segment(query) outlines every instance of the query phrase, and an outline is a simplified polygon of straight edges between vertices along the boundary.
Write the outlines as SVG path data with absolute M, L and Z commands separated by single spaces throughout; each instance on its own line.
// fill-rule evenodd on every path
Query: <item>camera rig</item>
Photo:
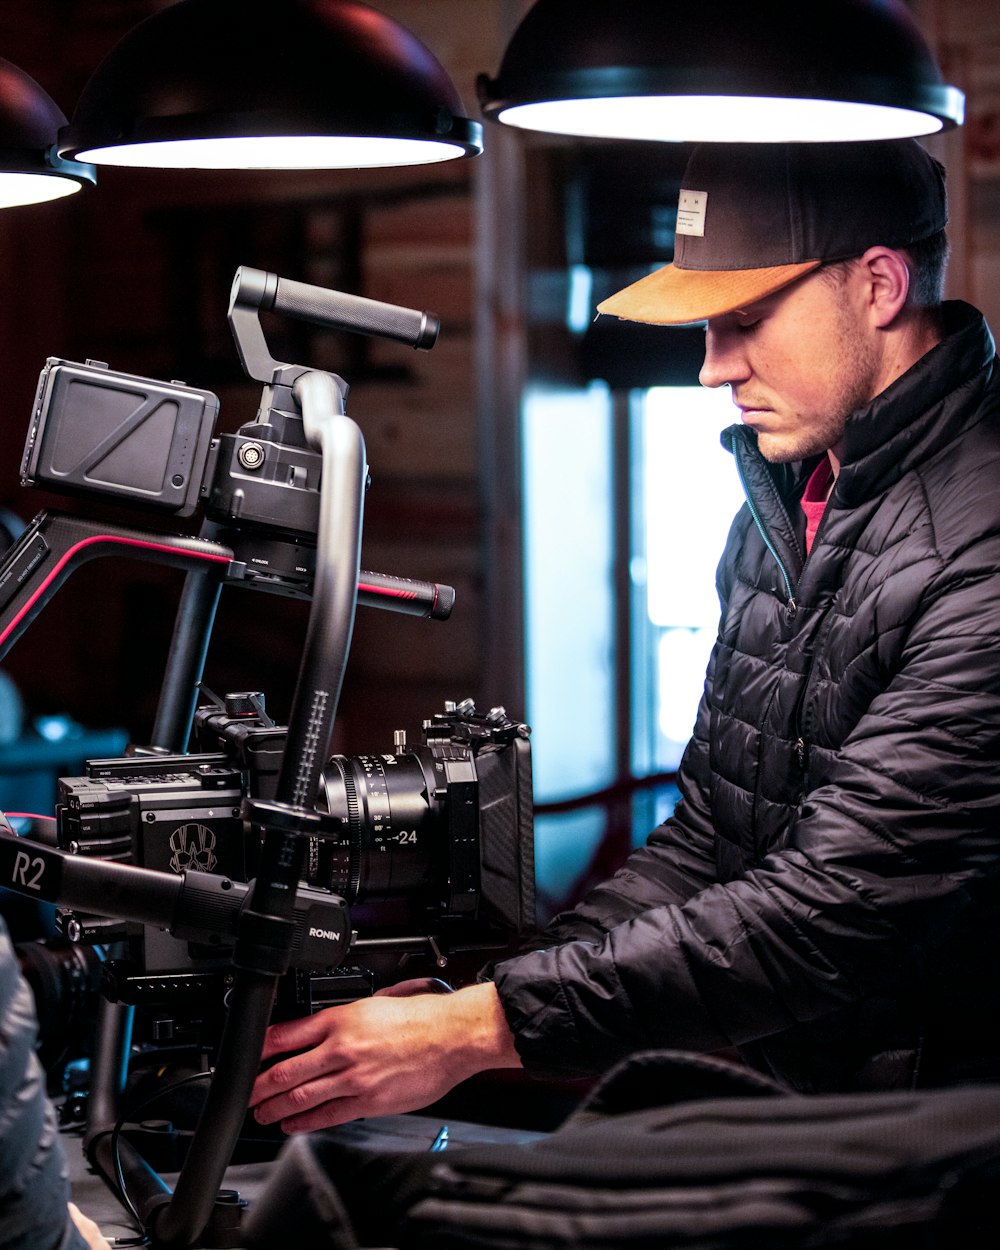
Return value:
M 98 497 L 170 516 L 204 512 L 198 537 L 182 537 L 60 513 L 38 515 L 0 564 L 0 658 L 11 647 L 76 566 L 97 556 L 124 555 L 186 569 L 150 744 L 119 760 L 90 761 L 85 778 L 61 779 L 56 846 L 20 837 L 0 824 L 0 885 L 61 906 L 64 932 L 79 942 L 128 937 L 133 958 L 108 969 L 98 1017 L 84 1147 L 91 1163 L 130 1204 L 155 1246 L 189 1246 L 211 1226 L 221 1180 L 235 1149 L 279 984 L 305 984 L 310 992 L 292 1008 L 310 1010 L 350 954 L 374 968 L 420 949 L 442 968 L 453 950 L 500 949 L 534 920 L 529 731 L 497 708 L 483 715 L 467 700 L 425 722 L 423 746 L 410 747 L 399 733 L 391 754 L 327 758 L 358 603 L 444 620 L 455 598 L 449 587 L 360 570 L 361 527 L 368 474 L 363 436 L 344 410 L 348 386 L 334 374 L 273 360 L 259 319 L 263 310 L 430 349 L 439 331 L 434 316 L 241 268 L 234 278 L 228 316 L 245 373 L 265 385 L 258 414 L 234 434 L 212 435 L 219 402 L 209 391 L 112 372 L 102 362 L 50 359 L 42 370 L 22 464 L 22 481 L 73 495 Z M 134 1003 L 201 991 L 223 970 L 225 1011 L 207 1095 L 173 1192 L 117 1128 Z M 231 584 L 312 601 L 287 728 L 274 725 L 256 691 L 197 706 L 220 591 Z M 325 1002 L 365 991 L 341 985 Z

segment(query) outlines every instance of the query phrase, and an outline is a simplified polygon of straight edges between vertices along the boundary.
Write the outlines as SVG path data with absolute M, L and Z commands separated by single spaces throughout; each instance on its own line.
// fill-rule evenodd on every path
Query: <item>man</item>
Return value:
M 498 965 L 485 982 L 446 997 L 385 995 L 271 1029 L 266 1057 L 298 1051 L 259 1076 L 253 1098 L 258 1119 L 295 1131 L 425 1105 L 457 1081 L 486 1067 L 523 1065 L 534 1072 L 598 1073 L 632 1050 L 662 1046 L 708 1051 L 738 1046 L 748 1061 L 803 1091 L 868 1090 L 1000 1078 L 1000 1029 L 995 1022 L 1000 968 L 1000 396 L 993 341 L 981 316 L 965 304 L 941 304 L 946 208 L 943 171 L 914 140 L 880 143 L 696 148 L 683 181 L 674 262 L 607 300 L 600 311 L 661 325 L 707 322 L 704 385 L 729 385 L 742 420 L 723 435 L 748 493 L 718 571 L 722 619 L 693 736 L 682 763 L 677 811 L 613 877 L 550 926 L 534 950 Z

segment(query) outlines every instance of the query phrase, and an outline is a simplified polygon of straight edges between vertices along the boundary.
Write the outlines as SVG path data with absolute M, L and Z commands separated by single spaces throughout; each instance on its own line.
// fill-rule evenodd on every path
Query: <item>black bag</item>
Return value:
M 406 1250 L 452 1250 L 473 1247 L 495 1250 L 637 1250 L 688 1247 L 704 1250 L 801 1250 L 830 1247 L 884 1250 L 994 1250 L 1000 1242 L 1000 1086 L 969 1086 L 935 1091 L 819 1096 L 799 1096 L 731 1063 L 677 1052 L 657 1051 L 637 1055 L 610 1073 L 583 1105 L 555 1132 L 526 1143 L 468 1146 L 439 1153 L 358 1148 L 335 1131 L 296 1141 L 297 1166 L 269 1186 L 270 1198 L 250 1222 L 266 1239 L 268 1227 L 305 1244 L 353 1250 L 358 1246 L 391 1246 Z M 275 1221 L 273 1190 L 280 1183 L 288 1199 L 307 1172 L 310 1185 L 299 1185 L 288 1218 Z M 308 1205 L 324 1214 L 310 1226 L 301 1223 Z M 251 1246 L 268 1244 L 252 1235 Z

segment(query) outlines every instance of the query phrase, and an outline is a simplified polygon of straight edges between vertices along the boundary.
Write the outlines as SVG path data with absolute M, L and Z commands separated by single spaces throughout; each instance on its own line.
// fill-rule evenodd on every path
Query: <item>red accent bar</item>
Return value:
M 96 544 L 115 544 L 191 558 L 229 565 L 232 556 L 203 553 L 187 548 L 180 548 L 168 544 L 105 534 L 98 534 L 79 541 L 67 549 L 0 634 L 0 646 L 4 643 L 39 600 L 44 598 L 49 587 L 59 576 L 65 568 L 83 549 Z

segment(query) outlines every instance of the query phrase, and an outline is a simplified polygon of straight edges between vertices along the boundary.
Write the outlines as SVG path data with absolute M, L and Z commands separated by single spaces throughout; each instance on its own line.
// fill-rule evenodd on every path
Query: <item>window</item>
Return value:
M 533 388 L 526 393 L 522 422 L 524 523 L 525 643 L 527 713 L 532 729 L 532 766 L 536 804 L 609 786 L 615 776 L 614 500 L 611 396 L 600 383 L 583 390 Z M 543 918 L 572 893 L 577 877 L 599 848 L 607 829 L 606 813 L 598 807 L 535 820 L 536 881 Z
M 639 774 L 676 768 L 690 733 L 718 623 L 719 608 L 714 575 L 733 517 L 745 499 L 730 455 L 720 446 L 719 432 L 733 421 L 734 411 L 728 392 L 692 387 L 658 387 L 634 396 L 633 472 L 642 485 L 633 504 L 633 547 L 631 579 L 634 586 L 635 642 L 633 649 L 633 770 Z
M 600 791 L 628 778 L 675 770 L 691 729 L 719 617 L 714 575 L 730 523 L 744 498 L 731 459 L 719 443 L 719 433 L 735 416 L 728 393 L 693 387 L 660 387 L 621 396 L 600 382 L 583 389 L 531 387 L 522 410 L 527 714 L 532 727 L 536 804 L 551 804 Z M 536 820 L 536 860 L 542 918 L 612 867 L 616 859 L 669 813 L 673 797 L 667 790 L 627 804 L 625 836 L 611 827 L 607 803 L 542 815 Z M 619 422 L 625 422 L 627 438 L 615 436 Z

